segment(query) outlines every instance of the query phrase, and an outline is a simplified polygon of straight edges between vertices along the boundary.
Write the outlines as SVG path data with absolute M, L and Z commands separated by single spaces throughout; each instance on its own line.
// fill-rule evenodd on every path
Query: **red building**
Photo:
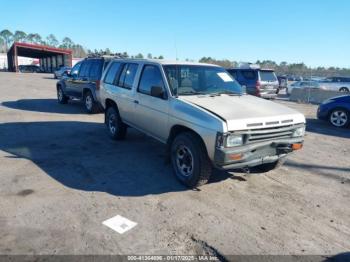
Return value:
M 34 58 L 38 58 L 40 62 L 40 67 L 46 72 L 52 72 L 58 68 L 62 65 L 72 67 L 72 50 L 66 49 L 56 48 L 42 45 L 23 43 L 15 42 L 11 47 L 7 53 L 8 67 L 8 71 L 18 72 L 18 56 Z

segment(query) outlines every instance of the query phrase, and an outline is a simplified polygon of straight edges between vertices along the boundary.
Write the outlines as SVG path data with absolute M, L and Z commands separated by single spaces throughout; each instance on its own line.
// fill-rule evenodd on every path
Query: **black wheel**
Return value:
M 69 98 L 65 95 L 61 86 L 58 86 L 57 89 L 57 99 L 60 104 L 67 104 Z
M 172 143 L 171 148 L 171 159 L 173 170 L 177 178 L 185 185 L 191 188 L 200 186 L 207 183 L 212 172 L 212 166 L 207 154 L 205 147 L 203 143 L 198 136 L 193 133 L 189 132 L 184 132 L 177 135 Z
M 84 94 L 84 103 L 86 112 L 90 114 L 95 113 L 97 113 L 98 109 L 98 106 L 91 92 L 92 91 L 86 91 Z
M 346 87 L 343 87 L 339 89 L 340 92 L 344 92 L 348 93 L 349 91 L 350 90 Z
M 114 107 L 109 107 L 106 111 L 105 115 L 106 121 L 107 130 L 110 137 L 115 140 L 121 140 L 125 138 L 127 130 L 127 126 L 123 123 L 120 117 L 118 110 Z
M 266 163 L 255 167 L 251 169 L 259 173 L 266 173 L 270 171 L 278 168 L 283 165 L 284 161 L 285 163 L 285 158 L 282 158 L 276 161 L 271 163 Z
M 346 127 L 349 125 L 350 121 L 350 115 L 348 111 L 344 109 L 340 108 L 337 108 L 332 111 L 329 116 L 329 121 L 333 126 L 338 127 Z

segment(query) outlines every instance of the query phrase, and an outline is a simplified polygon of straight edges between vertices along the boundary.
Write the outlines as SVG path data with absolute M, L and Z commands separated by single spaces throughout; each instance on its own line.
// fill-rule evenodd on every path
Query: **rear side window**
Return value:
M 132 86 L 135 78 L 138 66 L 138 64 L 125 64 L 123 68 L 122 72 L 119 78 L 118 85 L 119 86 L 124 88 L 131 89 Z
M 277 79 L 275 73 L 272 71 L 260 71 L 260 80 L 263 81 L 277 81 Z
M 241 73 L 244 78 L 248 80 L 255 80 L 256 78 L 256 72 L 252 70 L 242 70 Z
M 95 80 L 99 80 L 101 78 L 102 68 L 102 61 L 100 60 L 92 60 L 91 63 L 90 72 L 89 74 L 91 79 Z
M 237 79 L 237 71 L 233 70 L 227 70 L 234 79 Z
M 89 60 L 85 61 L 84 61 L 81 66 L 79 74 L 80 77 L 88 77 L 90 68 L 91 66 L 91 61 Z
M 154 86 L 162 87 L 164 91 L 164 84 L 162 76 L 160 71 L 158 67 L 151 65 L 145 65 L 143 69 L 138 89 L 139 92 L 145 94 L 150 95 L 151 93 L 151 87 Z
M 110 84 L 115 84 L 115 80 L 118 74 L 121 67 L 121 63 L 117 62 L 116 62 L 112 64 L 109 69 L 104 80 L 105 83 Z

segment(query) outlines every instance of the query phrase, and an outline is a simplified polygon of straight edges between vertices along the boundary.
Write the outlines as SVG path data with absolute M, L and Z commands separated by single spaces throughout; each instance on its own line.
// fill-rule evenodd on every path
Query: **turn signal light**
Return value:
M 228 156 L 230 157 L 229 158 L 232 160 L 241 160 L 243 155 L 241 154 L 232 154 Z
M 302 148 L 303 146 L 303 144 L 299 143 L 295 143 L 297 144 L 292 144 L 292 149 L 294 150 L 298 150 Z

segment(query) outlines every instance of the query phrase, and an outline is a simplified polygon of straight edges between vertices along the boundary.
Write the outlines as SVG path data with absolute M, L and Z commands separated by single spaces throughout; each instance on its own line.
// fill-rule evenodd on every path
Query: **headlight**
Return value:
M 301 127 L 300 127 L 294 130 L 293 135 L 293 137 L 301 137 L 305 135 L 305 126 Z
M 237 135 L 231 134 L 233 135 L 227 135 L 226 140 L 226 145 L 224 146 L 228 147 L 232 147 L 239 146 L 243 144 L 243 136 L 241 135 Z

